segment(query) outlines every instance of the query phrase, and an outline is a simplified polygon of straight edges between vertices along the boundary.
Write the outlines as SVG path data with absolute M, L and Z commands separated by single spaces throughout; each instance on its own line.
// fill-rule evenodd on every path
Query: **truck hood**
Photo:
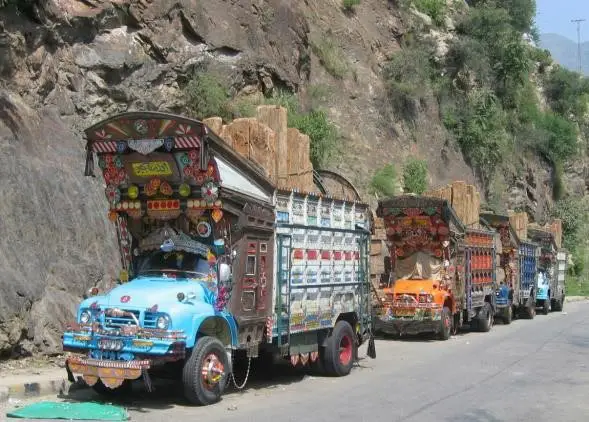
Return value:
M 409 294 L 413 294 L 417 295 L 421 293 L 428 293 L 432 294 L 438 290 L 440 284 L 439 281 L 434 280 L 430 279 L 418 280 L 412 280 L 400 279 L 396 281 L 394 288 L 384 289 L 386 293 L 393 294 L 402 294 L 404 293 Z
M 194 302 L 203 302 L 211 300 L 209 290 L 203 286 L 203 282 L 190 280 L 179 280 L 181 281 L 157 278 L 139 278 L 123 285 L 117 286 L 105 295 L 92 297 L 83 302 L 82 307 L 86 304 L 97 302 L 100 307 L 135 308 L 142 308 L 147 309 L 157 304 L 160 309 L 178 304 L 177 294 L 181 292 L 186 296 L 192 296 Z

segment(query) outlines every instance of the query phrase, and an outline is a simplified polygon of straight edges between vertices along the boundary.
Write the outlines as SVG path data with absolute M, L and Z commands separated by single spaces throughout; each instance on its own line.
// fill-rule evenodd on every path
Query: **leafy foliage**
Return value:
M 406 161 L 403 172 L 404 191 L 406 192 L 418 194 L 422 194 L 426 191 L 428 186 L 427 175 L 427 163 L 425 160 L 421 160 L 411 157 Z
M 468 161 L 477 169 L 485 182 L 489 182 L 507 150 L 507 136 L 505 130 L 506 116 L 496 96 L 489 90 L 481 89 L 471 91 L 463 101 L 456 99 L 457 106 L 453 109 L 446 109 L 443 120 L 446 127 L 454 133 L 463 152 Z
M 376 194 L 380 196 L 386 197 L 390 197 L 394 196 L 397 192 L 397 175 L 396 170 L 393 164 L 387 164 L 376 172 L 371 180 L 369 189 L 371 193 Z
M 447 7 L 446 0 L 413 0 L 412 2 L 416 9 L 421 12 L 429 16 L 436 25 L 439 26 L 443 25 Z
M 566 118 L 573 116 L 577 119 L 581 119 L 588 110 L 589 98 L 589 79 L 583 77 L 575 72 L 559 67 L 548 75 L 545 81 L 545 92 L 551 107 L 555 112 Z

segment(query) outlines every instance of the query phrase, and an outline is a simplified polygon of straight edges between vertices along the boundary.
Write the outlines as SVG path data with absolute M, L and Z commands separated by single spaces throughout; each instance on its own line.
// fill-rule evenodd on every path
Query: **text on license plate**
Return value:
M 415 308 L 398 308 L 394 310 L 394 314 L 397 316 L 411 316 L 415 314 Z

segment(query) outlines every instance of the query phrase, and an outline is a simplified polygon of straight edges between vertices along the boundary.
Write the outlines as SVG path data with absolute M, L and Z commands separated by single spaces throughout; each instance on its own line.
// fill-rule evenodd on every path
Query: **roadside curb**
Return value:
M 0 386 L 0 403 L 5 403 L 12 399 L 23 400 L 21 399 L 37 398 L 46 396 L 66 394 L 71 391 L 87 388 L 85 382 L 80 378 L 74 383 L 69 382 L 66 377 L 43 380 L 36 382 L 32 376 L 33 382 L 15 384 L 4 386 Z
M 587 296 L 572 296 L 568 297 L 565 297 L 565 302 L 578 302 L 585 301 L 589 300 L 589 297 Z

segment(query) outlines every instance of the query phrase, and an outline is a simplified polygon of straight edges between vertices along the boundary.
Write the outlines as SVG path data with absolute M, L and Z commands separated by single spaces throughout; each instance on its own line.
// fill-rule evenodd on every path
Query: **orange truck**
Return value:
M 495 232 L 490 230 L 466 228 L 448 202 L 442 198 L 412 195 L 403 195 L 380 201 L 377 210 L 377 216 L 383 219 L 392 268 L 389 279 L 382 288 L 375 311 L 374 326 L 376 331 L 391 335 L 431 333 L 445 341 L 465 322 L 482 331 L 490 331 L 495 310 Z

